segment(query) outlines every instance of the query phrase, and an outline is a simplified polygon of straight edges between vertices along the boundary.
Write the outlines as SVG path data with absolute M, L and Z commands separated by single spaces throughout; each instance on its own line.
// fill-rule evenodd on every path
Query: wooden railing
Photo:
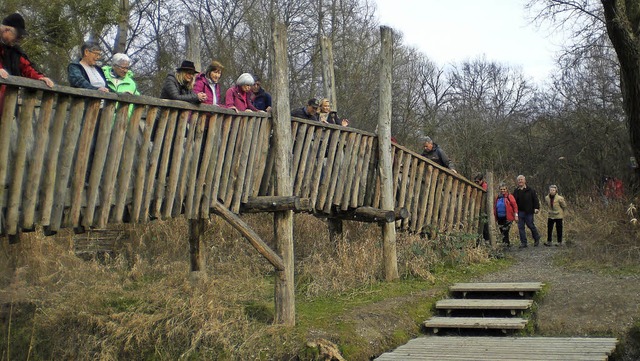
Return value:
M 142 222 L 184 214 L 191 219 L 208 217 L 216 200 L 235 213 L 241 213 L 244 205 L 253 197 L 273 195 L 274 163 L 271 150 L 272 119 L 265 113 L 238 113 L 214 106 L 195 106 L 187 103 L 140 96 L 107 94 L 58 86 L 50 90 L 42 82 L 16 77 L 0 80 L 6 90 L 0 127 L 0 204 L 3 214 L 0 232 L 13 235 L 22 230 L 30 230 L 39 224 L 52 233 L 63 227 L 86 228 L 104 228 L 107 223 Z M 380 178 L 378 174 L 378 144 L 376 135 L 364 131 L 294 118 L 291 123 L 293 140 L 291 170 L 294 196 L 309 199 L 310 211 L 321 215 L 350 219 L 354 210 L 364 207 L 380 208 Z M 417 233 L 462 230 L 476 231 L 484 192 L 477 185 L 399 145 L 393 144 L 393 172 L 396 206 L 409 210 L 409 217 L 397 222 L 399 228 Z

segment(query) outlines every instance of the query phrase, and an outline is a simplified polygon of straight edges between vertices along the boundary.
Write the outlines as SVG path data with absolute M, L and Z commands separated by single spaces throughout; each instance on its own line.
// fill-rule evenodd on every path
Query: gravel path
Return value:
M 546 336 L 599 336 L 614 335 L 619 336 L 626 332 L 632 323 L 634 317 L 640 317 L 640 279 L 639 275 L 625 276 L 599 274 L 582 270 L 570 270 L 558 265 L 553 259 L 567 250 L 566 246 L 558 247 L 547 247 L 543 245 L 534 248 L 530 243 L 529 248 L 521 249 L 512 246 L 506 255 L 515 259 L 516 263 L 505 271 L 476 278 L 477 282 L 514 282 L 535 281 L 542 282 L 550 287 L 539 305 L 537 316 L 537 333 Z

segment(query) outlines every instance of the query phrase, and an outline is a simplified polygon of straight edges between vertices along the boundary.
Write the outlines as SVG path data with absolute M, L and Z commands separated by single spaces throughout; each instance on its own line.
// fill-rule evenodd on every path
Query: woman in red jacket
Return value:
M 511 223 L 518 220 L 518 209 L 516 201 L 512 194 L 509 193 L 506 184 L 502 183 L 499 186 L 499 193 L 494 204 L 494 216 L 495 216 L 501 232 L 503 236 L 503 242 L 506 247 L 510 247 L 509 234 Z

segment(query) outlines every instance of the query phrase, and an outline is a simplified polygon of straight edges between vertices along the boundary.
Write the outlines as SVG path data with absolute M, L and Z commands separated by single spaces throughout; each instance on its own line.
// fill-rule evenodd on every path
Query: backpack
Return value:
M 500 197 L 497 199 L 496 206 L 496 212 L 498 217 L 501 218 L 506 218 L 507 214 L 507 209 L 505 199 L 504 197 Z

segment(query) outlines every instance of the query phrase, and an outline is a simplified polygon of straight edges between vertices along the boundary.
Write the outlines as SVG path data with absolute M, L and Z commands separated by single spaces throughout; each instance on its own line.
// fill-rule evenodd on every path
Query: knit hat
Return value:
M 14 13 L 9 15 L 2 20 L 2 25 L 9 26 L 15 28 L 18 34 L 18 38 L 22 38 L 24 36 L 28 34 L 25 28 L 25 23 L 24 19 L 19 13 Z
M 251 74 L 247 73 L 242 73 L 238 78 L 236 82 L 236 85 L 240 86 L 247 85 L 254 85 L 255 82 L 253 77 Z

